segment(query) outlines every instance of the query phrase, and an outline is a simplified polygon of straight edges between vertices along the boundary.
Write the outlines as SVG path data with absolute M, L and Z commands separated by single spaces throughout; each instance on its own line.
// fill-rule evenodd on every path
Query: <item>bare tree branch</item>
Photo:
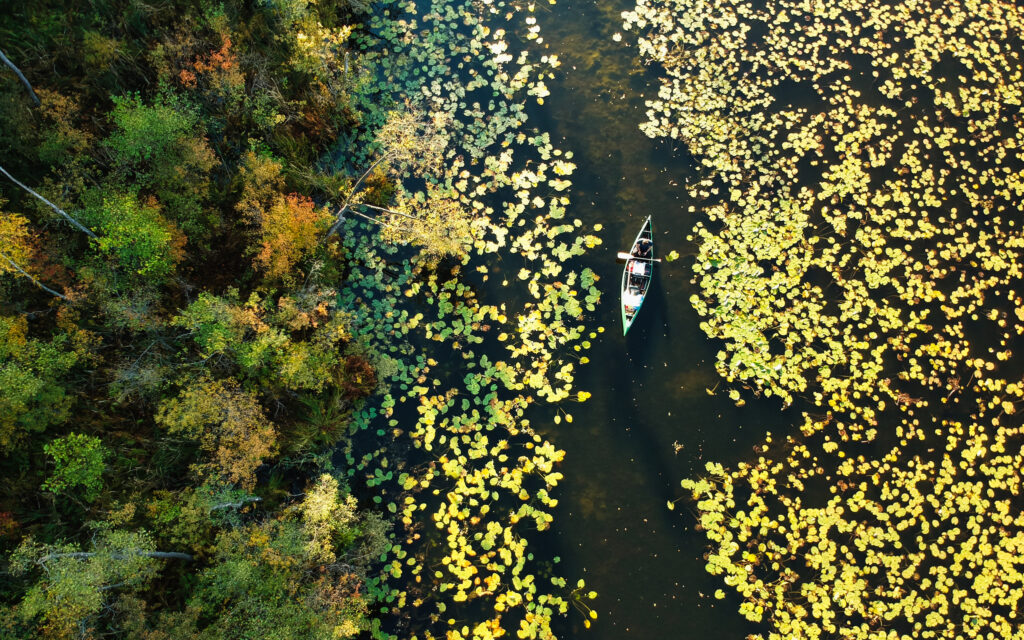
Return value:
M 366 203 L 361 203 L 353 206 L 362 206 L 379 211 L 398 215 L 415 220 L 423 221 L 424 219 L 407 213 L 384 207 L 377 206 Z
M 405 111 L 394 111 L 390 113 L 387 120 L 376 133 L 376 141 L 383 149 L 383 155 L 370 165 L 355 183 L 336 215 L 336 219 L 323 239 L 324 243 L 338 230 L 345 214 L 354 205 L 353 200 L 362 187 L 364 182 L 377 167 L 385 163 L 396 163 L 403 166 L 415 166 L 425 170 L 434 170 L 439 168 L 449 141 L 447 130 L 451 118 L 440 114 L 425 115 L 407 104 Z
M 349 212 L 354 214 L 368 221 L 379 225 L 383 227 L 391 227 L 408 231 L 412 231 L 410 227 L 405 226 L 379 219 L 362 213 L 353 209 L 349 209 Z
M 359 178 L 354 185 L 345 201 L 336 214 L 336 220 L 327 233 L 325 237 L 325 241 L 336 232 L 342 221 L 345 212 L 349 209 L 351 201 L 361 187 L 364 181 L 376 167 L 390 158 L 390 154 L 385 154 L 371 165 Z
M 26 88 L 31 98 L 37 107 L 42 103 L 35 93 L 30 83 L 20 70 L 6 57 L 2 51 L 0 51 L 0 58 L 17 76 Z
M 232 508 L 239 508 L 248 503 L 261 501 L 260 497 L 250 496 L 236 502 L 226 502 L 211 506 L 209 510 L 210 512 L 221 509 Z
M 0 171 L 13 182 L 32 195 L 46 204 L 76 227 L 94 239 L 97 238 L 96 234 L 73 218 L 60 208 L 30 188 L 19 181 L 15 178 L 0 165 Z
M 189 554 L 178 552 L 146 551 L 141 550 L 127 550 L 123 552 L 110 553 L 110 557 L 117 559 L 122 559 L 134 556 L 142 556 L 159 559 L 179 559 L 188 561 L 192 561 L 193 557 Z M 101 554 L 98 552 L 68 552 L 64 553 L 53 553 L 43 556 L 37 560 L 36 563 L 42 565 L 51 560 L 63 558 L 87 558 L 96 556 Z
M 37 286 L 47 292 L 68 302 L 68 298 L 43 284 L 23 269 L 12 259 L 0 250 L 0 256 L 4 259 L 16 270 L 23 275 L 28 278 Z

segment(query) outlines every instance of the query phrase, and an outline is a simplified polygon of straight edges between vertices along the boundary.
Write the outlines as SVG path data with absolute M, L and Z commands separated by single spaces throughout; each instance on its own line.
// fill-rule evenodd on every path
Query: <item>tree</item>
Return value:
M 315 640 L 353 637 L 367 627 L 365 619 L 367 605 L 360 592 L 363 580 L 343 567 L 328 567 L 311 562 L 306 553 L 309 541 L 299 521 L 277 519 L 223 532 L 219 537 L 212 565 L 201 573 L 188 607 L 198 612 L 196 628 L 190 630 L 190 636 L 210 640 L 228 638 L 255 638 L 276 639 L 305 638 Z
M 407 243 L 421 247 L 428 260 L 434 260 L 446 256 L 462 256 L 473 239 L 472 216 L 465 208 L 455 191 L 432 183 L 427 183 L 425 192 L 418 192 L 411 196 L 401 196 L 394 208 L 370 207 L 381 213 L 381 235 L 386 241 L 403 244 Z
M 368 177 L 381 166 L 393 172 L 415 168 L 425 173 L 439 168 L 449 143 L 447 132 L 451 117 L 442 113 L 432 113 L 429 118 L 407 104 L 406 110 L 390 112 L 386 121 L 376 134 L 376 144 L 380 149 L 379 156 L 355 182 L 337 213 L 335 222 L 328 231 L 327 238 L 337 231 L 345 214 L 354 206 L 362 203 L 358 197 Z
M 156 420 L 172 434 L 180 434 L 197 441 L 202 449 L 212 456 L 212 460 L 198 466 L 199 471 L 250 488 L 255 484 L 254 470 L 277 451 L 276 429 L 265 415 L 257 399 L 241 389 L 236 381 L 201 379 L 186 386 L 177 397 L 164 401 L 158 409 Z
M 378 206 L 359 198 L 369 178 L 382 168 L 395 173 L 414 169 L 421 173 L 435 172 L 440 169 L 449 141 L 446 131 L 449 121 L 446 115 L 434 114 L 429 118 L 412 108 L 391 112 L 376 136 L 376 142 L 382 151 L 380 157 L 356 180 L 327 235 L 336 231 L 345 215 L 351 213 L 381 225 L 382 236 L 387 242 L 420 246 L 429 261 L 448 255 L 463 255 L 472 241 L 472 213 L 466 210 L 456 191 L 427 180 L 425 190 L 408 196 L 402 190 L 394 206 Z M 368 210 L 378 213 L 380 217 L 372 217 L 358 209 Z
M 322 474 L 310 488 L 299 507 L 304 530 L 308 538 L 306 546 L 306 554 L 309 559 L 320 564 L 331 564 L 337 560 L 336 550 L 357 518 L 355 497 L 348 495 L 340 495 L 338 480 L 328 474 Z
M 68 334 L 57 334 L 49 343 L 29 337 L 27 319 L 0 316 L 0 452 L 8 453 L 17 447 L 29 433 L 42 431 L 52 425 L 63 423 L 67 419 L 72 399 L 67 396 L 63 382 L 64 377 L 84 355 L 84 351 L 72 342 Z
M 190 560 L 191 556 L 183 553 L 154 551 L 152 539 L 148 532 L 102 529 L 94 536 L 91 551 L 84 551 L 76 544 L 40 544 L 30 537 L 25 539 L 10 558 L 10 572 L 16 576 L 32 576 L 37 578 L 28 588 L 15 610 L 18 617 L 28 623 L 37 622 L 44 636 L 59 638 L 83 637 L 90 619 L 100 615 L 106 601 L 116 590 L 140 591 L 156 576 L 162 559 Z
M 320 236 L 327 230 L 331 218 L 325 209 L 317 209 L 312 200 L 299 194 L 283 194 L 284 180 L 281 174 L 282 164 L 269 157 L 258 155 L 250 151 L 245 154 L 239 172 L 239 178 L 242 184 L 242 192 L 235 208 L 255 230 L 254 239 L 250 249 L 255 256 L 255 264 L 271 278 L 288 279 L 292 277 L 295 265 L 307 254 L 316 248 Z
M 43 484 L 42 489 L 57 494 L 72 494 L 72 490 L 80 490 L 73 492 L 82 496 L 86 502 L 91 502 L 97 498 L 102 488 L 102 476 L 105 460 L 109 455 L 109 451 L 99 438 L 77 433 L 72 433 L 54 440 L 44 446 L 44 452 L 54 460 L 55 469 Z
M 34 249 L 31 242 L 32 238 L 28 228 L 28 220 L 20 215 L 0 212 L 0 258 L 0 275 L 7 273 L 14 273 L 26 277 L 37 286 L 47 292 L 66 301 L 67 297 L 43 284 L 30 274 L 25 269 L 33 257 Z M 0 207 L 4 204 L 4 200 L 0 200 Z
M 0 249 L 11 261 L 24 265 L 28 264 L 32 257 L 33 251 L 27 219 L 22 215 L 0 212 Z M 0 274 L 15 272 L 10 266 L 0 262 Z M 0 206 L 5 205 L 4 201 L 0 199 Z
M 368 628 L 368 602 L 362 594 L 368 564 L 390 546 L 379 517 L 355 512 L 355 499 L 339 490 L 338 481 L 326 473 L 313 483 L 302 502 L 287 510 L 281 517 L 224 531 L 218 537 L 211 566 L 201 573 L 186 614 L 164 620 L 165 625 L 174 625 L 187 632 L 171 637 L 288 639 L 292 638 L 329 639 L 353 637 Z
M 215 538 L 214 531 L 224 525 L 241 526 L 242 520 L 239 512 L 248 506 L 258 504 L 261 499 L 233 486 L 214 481 L 205 483 L 199 486 L 176 490 L 156 490 L 145 509 L 149 526 L 161 542 L 173 547 L 189 549 L 198 554 L 208 554 Z
M 371 372 L 366 372 L 345 353 L 344 344 L 350 336 L 344 314 L 330 312 L 328 294 L 310 290 L 295 298 L 286 296 L 262 299 L 254 293 L 245 304 L 238 303 L 235 291 L 222 298 L 204 292 L 172 321 L 172 325 L 186 328 L 203 358 L 226 354 L 238 369 L 237 373 L 248 383 L 253 381 L 269 390 L 306 390 L 318 392 L 347 381 L 347 372 L 354 364 L 364 380 L 352 389 L 362 396 L 376 384 Z
M 144 276 L 162 277 L 169 275 L 184 256 L 185 239 L 175 225 L 163 217 L 158 203 L 153 198 L 141 203 L 134 194 L 93 192 L 87 195 L 89 205 L 86 211 L 87 220 L 96 226 L 102 234 L 92 242 L 103 252 L 117 260 L 119 264 L 134 273 Z
M 284 196 L 278 195 L 272 204 L 259 220 L 259 247 L 256 256 L 256 264 L 265 271 L 269 277 L 283 279 L 292 277 L 295 266 L 303 256 L 316 248 L 319 238 L 329 226 L 330 216 L 325 209 L 317 209 L 311 199 L 294 193 Z
M 257 224 L 265 213 L 266 209 L 284 190 L 283 165 L 273 158 L 248 151 L 243 155 L 238 171 L 238 180 L 241 185 L 241 194 L 235 206 L 236 210 L 250 223 Z
M 136 93 L 115 99 L 110 118 L 115 128 L 105 142 L 117 171 L 125 181 L 141 191 L 147 191 L 154 195 L 169 215 L 189 236 L 200 236 L 208 232 L 209 221 L 204 218 L 203 206 L 209 191 L 209 171 L 216 163 L 215 155 L 208 145 L 196 110 L 186 103 L 167 98 L 146 106 Z
M 37 149 L 39 160 L 47 166 L 65 168 L 71 165 L 79 164 L 87 166 L 91 164 L 90 151 L 95 148 L 95 136 L 88 128 L 82 126 L 83 116 L 82 111 L 89 106 L 80 93 L 69 91 L 62 93 L 47 89 L 39 89 L 43 107 L 38 111 L 41 138 Z

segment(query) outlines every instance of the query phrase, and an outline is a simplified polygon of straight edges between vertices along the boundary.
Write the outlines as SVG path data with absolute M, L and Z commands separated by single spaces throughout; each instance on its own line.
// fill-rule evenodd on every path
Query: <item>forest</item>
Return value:
M 543 246 L 565 261 L 601 241 L 564 218 L 572 162 L 538 130 L 523 131 L 525 99 L 544 102 L 544 76 L 558 61 L 506 54 L 504 32 L 480 24 L 480 8 L 441 2 L 423 11 L 412 3 L 373 8 L 358 2 L 126 2 L 37 2 L 0 12 L 5 71 L 0 77 L 2 356 L 0 360 L 0 428 L 4 572 L 0 630 L 11 638 L 195 638 L 492 637 L 516 628 L 521 637 L 551 637 L 550 622 L 573 604 L 589 618 L 583 579 L 572 588 L 547 565 L 541 586 L 523 531 L 548 529 L 560 452 L 531 429 L 523 410 L 538 398 L 586 400 L 571 390 L 573 362 L 551 357 L 551 348 L 582 342 L 584 307 L 593 310 L 599 296 L 590 271 L 566 272 L 549 258 L 517 275 L 527 299 L 516 307 L 479 301 L 469 277 L 488 280 L 486 265 L 469 269 L 470 257 L 511 250 L 537 261 Z M 507 359 L 475 354 L 470 347 L 486 341 Z M 527 223 L 519 214 L 539 207 L 549 214 Z M 473 99 L 487 91 L 489 119 Z M 537 37 L 526 17 L 522 31 L 527 40 Z
M 42 2 L 0 10 L 0 39 L 12 72 L 0 77 L 2 184 L 0 188 L 1 287 L 0 429 L 4 571 L 2 623 L 3 637 L 353 637 L 368 628 L 371 603 L 365 585 L 390 547 L 388 519 L 360 505 L 330 467 L 329 448 L 346 435 L 350 413 L 379 386 L 373 352 L 354 341 L 347 316 L 326 282 L 347 266 L 336 234 L 329 234 L 340 189 L 353 187 L 351 179 L 324 171 L 325 162 L 356 162 L 355 152 L 337 141 L 368 117 L 354 99 L 360 71 L 357 58 L 336 66 L 332 58 L 365 15 L 362 5 L 294 2 L 260 8 L 241 3 Z M 379 168 L 358 196 L 367 203 L 384 202 L 393 186 Z

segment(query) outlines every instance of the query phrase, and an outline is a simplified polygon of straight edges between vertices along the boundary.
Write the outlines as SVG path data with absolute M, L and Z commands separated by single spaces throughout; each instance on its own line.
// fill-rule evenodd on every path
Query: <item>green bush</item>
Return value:
M 76 489 L 81 489 L 80 494 L 86 502 L 92 502 L 98 497 L 102 488 L 102 476 L 105 458 L 109 455 L 109 450 L 104 446 L 99 438 L 76 433 L 72 433 L 54 440 L 44 446 L 45 453 L 54 459 L 55 469 L 43 484 L 41 488 L 56 494 L 69 494 Z

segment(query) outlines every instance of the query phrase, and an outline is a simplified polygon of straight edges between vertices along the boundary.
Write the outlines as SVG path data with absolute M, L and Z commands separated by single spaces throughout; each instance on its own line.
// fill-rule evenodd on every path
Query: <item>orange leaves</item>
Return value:
M 270 277 L 283 279 L 289 276 L 297 263 L 308 252 L 315 248 L 320 237 L 329 226 L 330 216 L 324 209 L 316 209 L 312 200 L 297 193 L 285 195 L 279 191 L 285 186 L 281 175 L 282 165 L 275 160 L 249 152 L 245 155 L 239 174 L 243 182 L 242 194 L 235 209 L 256 226 L 256 241 L 251 250 L 256 254 L 255 265 Z
M 244 87 L 245 75 L 241 72 L 236 56 L 232 50 L 232 42 L 229 35 L 223 34 L 220 48 L 209 53 L 195 56 L 191 68 L 182 68 L 178 75 L 178 79 L 182 86 L 192 89 L 197 87 L 201 79 L 208 85 L 216 87 L 221 86 L 236 88 Z
M 197 85 L 197 77 L 195 73 L 186 69 L 182 69 L 179 74 L 179 80 L 182 85 L 187 88 L 195 88 Z
M 292 271 L 296 263 L 308 252 L 316 247 L 319 238 L 326 230 L 330 222 L 330 215 L 323 209 L 316 209 L 312 199 L 295 193 L 284 196 L 279 196 L 264 214 L 260 223 L 260 247 L 255 260 L 258 267 L 262 269 L 272 278 L 286 278 Z
M 218 71 L 228 72 L 237 67 L 237 59 L 231 49 L 232 44 L 230 36 L 225 35 L 220 49 L 205 56 L 205 59 L 197 57 L 194 64 L 196 71 L 200 73 L 212 73 Z

